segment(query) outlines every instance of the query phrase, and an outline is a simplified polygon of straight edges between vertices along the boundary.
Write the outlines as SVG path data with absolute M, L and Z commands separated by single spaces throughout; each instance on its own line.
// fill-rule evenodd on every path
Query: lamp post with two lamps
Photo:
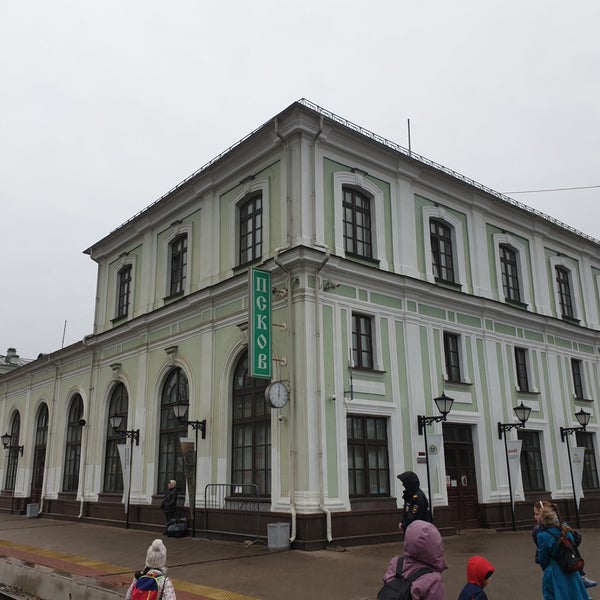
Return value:
M 188 420 L 187 417 L 189 406 L 190 405 L 186 403 L 173 404 L 172 408 L 174 415 L 181 424 L 192 427 L 195 432 L 195 454 L 193 482 L 193 490 L 190 490 L 191 513 L 192 521 L 192 536 L 195 537 L 196 511 L 196 490 L 198 454 L 198 432 L 201 432 L 202 439 L 206 439 L 206 420 Z
M 12 436 L 8 432 L 1 436 L 0 435 L 0 439 L 5 450 L 9 450 L 9 459 L 13 456 L 15 456 L 14 469 L 16 480 L 16 476 L 18 461 L 19 453 L 21 456 L 23 455 L 24 447 L 23 445 L 15 445 L 11 444 Z M 13 490 L 11 502 L 11 509 L 10 514 L 13 514 L 14 506 L 14 486 Z
M 109 417 L 109 422 L 115 433 L 122 437 L 124 437 L 131 440 L 130 445 L 129 470 L 129 477 L 127 494 L 126 517 L 126 528 L 129 528 L 130 498 L 132 474 L 133 444 L 135 440 L 136 446 L 139 445 L 139 429 L 133 430 L 121 430 L 120 427 L 124 418 L 123 415 L 116 414 Z
M 436 406 L 441 414 L 438 416 L 428 416 L 418 415 L 418 434 L 424 436 L 425 452 L 428 494 L 429 514 L 433 523 L 433 514 L 432 497 L 430 477 L 429 452 L 427 437 L 427 426 L 435 422 L 446 421 L 447 414 L 450 412 L 454 399 L 447 397 L 443 391 L 441 395 L 434 399 Z
M 515 531 L 515 521 L 512 486 L 511 479 L 509 458 L 506 434 L 507 431 L 518 428 L 523 428 L 531 413 L 531 408 L 524 405 L 522 401 L 519 405 L 513 409 L 520 423 L 513 423 L 507 424 L 498 422 L 498 435 L 500 440 L 504 436 L 504 442 L 509 490 L 512 530 Z
M 575 507 L 575 511 L 577 527 L 580 527 L 580 522 L 578 506 L 576 494 L 572 464 L 571 460 L 570 445 L 567 437 L 578 431 L 585 431 L 590 420 L 591 414 L 581 409 L 577 413 L 576 411 L 575 416 L 580 425 L 579 427 L 560 427 L 561 442 L 567 442 L 568 459 Z

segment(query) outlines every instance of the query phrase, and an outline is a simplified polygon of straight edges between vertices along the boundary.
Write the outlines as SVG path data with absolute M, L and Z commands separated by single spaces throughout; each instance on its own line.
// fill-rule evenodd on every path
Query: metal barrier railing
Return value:
M 223 484 L 206 484 L 204 494 L 204 537 L 209 537 L 210 533 L 226 536 L 246 537 L 252 539 L 251 545 L 259 543 L 266 545 L 265 536 L 260 537 L 260 517 L 261 507 L 267 508 L 265 503 L 260 501 L 259 490 L 257 484 L 240 484 L 227 483 Z

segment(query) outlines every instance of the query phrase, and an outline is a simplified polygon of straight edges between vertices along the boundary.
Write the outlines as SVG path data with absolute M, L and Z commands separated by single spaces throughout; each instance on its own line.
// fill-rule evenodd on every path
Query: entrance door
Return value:
M 451 519 L 452 525 L 459 530 L 480 527 L 479 517 L 477 485 L 474 455 L 471 431 L 471 426 L 455 424 L 443 423 L 443 430 L 445 464 L 446 468 L 446 480 Z

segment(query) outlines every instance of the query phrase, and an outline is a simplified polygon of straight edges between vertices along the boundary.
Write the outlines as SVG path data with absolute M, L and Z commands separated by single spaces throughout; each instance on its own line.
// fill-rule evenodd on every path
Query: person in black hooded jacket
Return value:
M 420 482 L 418 477 L 413 471 L 406 471 L 397 476 L 401 481 L 405 489 L 403 493 L 404 507 L 404 511 L 400 527 L 401 531 L 406 531 L 407 527 L 415 520 L 432 521 L 427 497 L 420 488 Z

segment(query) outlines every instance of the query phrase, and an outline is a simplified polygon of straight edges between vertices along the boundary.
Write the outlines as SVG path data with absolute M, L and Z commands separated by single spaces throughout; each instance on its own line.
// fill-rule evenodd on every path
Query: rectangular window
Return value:
M 444 346 L 444 352 L 445 364 L 448 381 L 453 382 L 461 382 L 460 354 L 459 349 L 459 335 L 454 333 L 444 332 L 443 336 Z
M 375 497 L 390 496 L 390 485 L 387 434 L 387 419 L 383 417 L 360 416 L 348 415 L 347 420 L 349 497 Z
M 173 296 L 184 292 L 185 283 L 187 271 L 187 235 L 181 235 L 174 240 L 170 245 L 170 284 L 169 295 Z
M 373 346 L 372 331 L 372 317 L 360 314 L 352 314 L 352 347 L 354 367 L 359 368 L 370 369 L 374 368 Z
M 518 271 L 517 254 L 513 248 L 507 245 L 503 244 L 499 246 L 502 281 L 505 299 L 515 302 L 521 302 L 521 297 L 519 285 Z
M 515 347 L 514 351 L 515 355 L 515 362 L 517 382 L 518 390 L 522 392 L 531 392 L 528 371 L 528 363 L 527 350 L 522 348 Z
M 345 251 L 347 254 L 369 259 L 373 258 L 372 241 L 371 218 L 371 199 L 367 196 L 354 189 L 343 187 L 343 224 Z
M 519 430 L 518 437 L 522 442 L 520 462 L 524 492 L 531 492 L 544 491 L 545 489 L 541 448 L 540 445 L 539 432 L 533 431 L 527 431 Z
M 596 490 L 600 487 L 597 469 L 594 442 L 594 434 L 588 432 L 576 431 L 576 436 L 577 446 L 581 447 L 585 447 L 582 488 L 586 490 Z
M 262 257 L 262 193 L 258 193 L 247 200 L 239 207 L 239 264 L 242 265 L 255 261 Z
M 582 361 L 575 359 L 571 359 L 571 363 L 573 379 L 574 396 L 578 399 L 585 399 L 584 390 L 582 370 Z
M 435 278 L 445 282 L 455 283 L 454 266 L 452 238 L 452 230 L 445 223 L 431 218 L 430 223 L 430 239 L 432 255 L 432 263 L 433 273 Z
M 131 266 L 126 266 L 119 271 L 118 276 L 117 312 L 116 317 L 119 318 L 127 317 L 130 298 L 131 276 Z
M 573 302 L 572 295 L 569 270 L 563 267 L 559 266 L 555 267 L 556 273 L 556 279 L 558 287 L 558 292 L 560 307 L 560 313 L 563 318 L 572 319 L 574 318 Z

